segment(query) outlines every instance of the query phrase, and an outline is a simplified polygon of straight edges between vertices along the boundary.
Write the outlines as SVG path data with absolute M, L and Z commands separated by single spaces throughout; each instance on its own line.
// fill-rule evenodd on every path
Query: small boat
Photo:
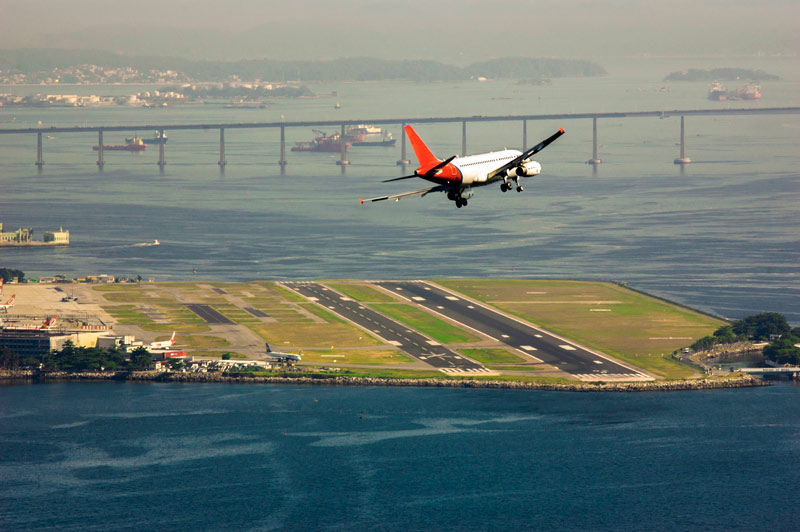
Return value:
M 160 245 L 160 243 L 157 239 L 152 242 L 152 243 L 148 242 L 144 242 L 135 244 L 133 244 L 133 247 L 147 247 L 156 246 Z

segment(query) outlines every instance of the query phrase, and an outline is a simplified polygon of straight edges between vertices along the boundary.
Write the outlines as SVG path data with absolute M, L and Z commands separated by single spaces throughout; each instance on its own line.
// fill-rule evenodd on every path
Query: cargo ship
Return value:
M 759 84 L 749 83 L 744 87 L 740 88 L 733 92 L 728 94 L 728 99 L 739 100 L 757 100 L 761 98 L 760 88 Z
M 726 90 L 719 82 L 715 82 L 708 91 L 708 98 L 715 101 L 738 100 L 756 100 L 761 99 L 760 85 L 753 83 L 749 83 L 745 86 L 732 91 Z
M 715 101 L 723 101 L 727 100 L 728 91 L 718 82 L 714 82 L 710 88 L 708 92 L 708 99 Z
M 378 127 L 364 124 L 349 127 L 346 132 L 345 139 L 351 142 L 353 146 L 362 146 L 385 147 L 393 146 L 396 142 L 391 133 Z
M 139 137 L 132 137 L 125 145 L 103 145 L 103 151 L 125 151 L 138 152 L 146 150 L 146 145 L 143 140 Z M 92 147 L 95 151 L 99 151 L 99 144 Z
M 290 151 L 299 152 L 330 152 L 337 153 L 341 152 L 343 145 L 345 150 L 349 149 L 352 143 L 342 140 L 339 134 L 328 135 L 322 131 L 313 130 L 320 135 L 308 142 L 301 142 L 292 147 Z
M 141 138 L 136 136 L 132 137 L 126 138 L 126 143 L 132 143 L 135 139 L 140 138 L 144 144 L 159 144 L 162 140 L 162 136 L 160 131 L 156 131 L 152 138 Z M 163 135 L 163 143 L 166 144 L 168 140 L 167 134 L 165 132 Z

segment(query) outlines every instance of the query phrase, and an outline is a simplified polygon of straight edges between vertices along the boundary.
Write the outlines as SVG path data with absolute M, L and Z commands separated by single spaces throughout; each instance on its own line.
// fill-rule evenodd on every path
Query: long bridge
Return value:
M 103 134 L 109 132 L 152 130 L 160 132 L 158 165 L 162 168 L 166 165 L 164 134 L 165 130 L 219 130 L 219 158 L 217 164 L 221 167 L 226 166 L 224 133 L 226 129 L 259 129 L 268 128 L 280 130 L 280 157 L 279 162 L 282 172 L 287 164 L 285 134 L 286 128 L 302 128 L 340 127 L 344 137 L 346 127 L 365 123 L 381 125 L 448 123 L 462 123 L 462 155 L 467 154 L 467 124 L 475 122 L 520 122 L 522 126 L 522 149 L 528 148 L 527 125 L 528 121 L 592 119 L 593 139 L 593 153 L 587 164 L 596 165 L 601 163 L 597 150 L 597 123 L 598 119 L 621 118 L 663 118 L 681 116 L 679 157 L 674 160 L 675 164 L 687 164 L 692 161 L 685 154 L 685 127 L 684 120 L 686 116 L 718 116 L 741 115 L 800 114 L 800 107 L 774 107 L 768 108 L 703 109 L 585 113 L 521 115 L 503 115 L 487 116 L 481 115 L 448 117 L 382 118 L 347 120 L 259 122 L 250 123 L 242 122 L 225 123 L 118 125 L 35 128 L 0 128 L 0 134 L 37 134 L 37 155 L 35 164 L 40 167 L 44 166 L 42 134 L 55 133 L 96 133 L 98 137 L 98 157 L 97 164 L 101 169 L 104 165 Z M 406 135 L 403 129 L 401 144 L 401 157 L 397 165 L 411 164 L 406 155 Z M 346 144 L 342 143 L 341 154 L 337 164 L 344 165 L 349 164 L 346 158 Z

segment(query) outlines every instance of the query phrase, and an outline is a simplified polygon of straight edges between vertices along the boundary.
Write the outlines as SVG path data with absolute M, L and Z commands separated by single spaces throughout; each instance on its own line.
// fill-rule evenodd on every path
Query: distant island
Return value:
M 737 68 L 718 68 L 714 69 L 690 69 L 673 72 L 667 75 L 663 81 L 725 81 L 748 80 L 758 81 L 773 80 L 779 80 L 779 76 L 767 73 L 761 70 L 756 70 Z
M 460 67 L 429 60 L 389 60 L 365 57 L 307 61 L 266 59 L 234 61 L 194 61 L 178 58 L 129 56 L 100 51 L 20 49 L 16 50 L 0 50 L 0 84 L 40 84 L 44 85 L 138 83 L 180 84 L 250 80 L 267 80 L 274 83 L 305 82 L 406 80 L 411 81 L 457 81 L 483 78 L 490 79 L 503 78 L 533 80 L 544 80 L 552 78 L 601 76 L 607 74 L 603 67 L 594 62 L 572 59 L 515 57 L 501 58 Z

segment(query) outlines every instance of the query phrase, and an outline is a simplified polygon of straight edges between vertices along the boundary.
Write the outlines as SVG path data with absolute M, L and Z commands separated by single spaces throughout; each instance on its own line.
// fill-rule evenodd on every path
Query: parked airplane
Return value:
M 0 310 L 2 310 L 7 313 L 9 308 L 13 307 L 15 303 L 16 294 L 15 294 L 4 304 L 0 304 Z
M 2 278 L 0 278 L 0 295 L 2 295 L 3 289 L 4 279 Z
M 265 343 L 266 347 L 266 354 L 272 357 L 279 362 L 283 362 L 292 363 L 301 361 L 301 355 L 288 353 L 276 352 L 272 351 L 268 343 Z
M 45 320 L 45 321 L 40 328 L 41 329 L 49 329 L 55 326 L 55 324 L 58 318 L 58 315 L 53 315 L 53 316 Z
M 396 181 L 418 177 L 435 183 L 435 186 L 405 193 L 377 197 L 364 200 L 359 198 L 361 203 L 393 199 L 397 201 L 402 198 L 417 195 L 423 197 L 432 192 L 445 192 L 450 200 L 459 208 L 467 205 L 468 201 L 474 194 L 473 188 L 501 181 L 500 190 L 505 192 L 515 187 L 508 181 L 513 178 L 517 192 L 522 192 L 523 188 L 520 182 L 520 177 L 529 177 L 537 175 L 541 172 L 541 164 L 530 158 L 564 134 L 563 128 L 535 146 L 523 152 L 515 150 L 506 150 L 463 157 L 453 156 L 445 160 L 438 159 L 409 124 L 404 127 L 420 165 L 412 175 L 385 180 L 384 182 Z
M 171 337 L 169 340 L 157 342 L 150 343 L 150 349 L 167 349 L 173 346 L 176 342 L 175 341 L 176 333 L 174 330 Z

